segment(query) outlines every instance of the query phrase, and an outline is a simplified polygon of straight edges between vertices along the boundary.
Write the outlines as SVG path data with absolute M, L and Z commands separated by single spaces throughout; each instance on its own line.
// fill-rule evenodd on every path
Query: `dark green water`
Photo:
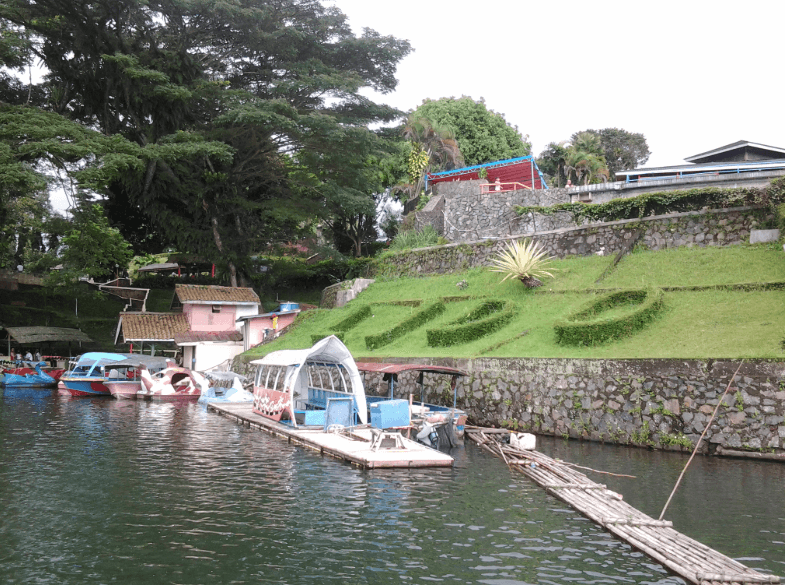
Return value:
M 4 392 L 0 407 L 0 583 L 88 584 L 111 583 L 178 584 L 239 583 L 448 583 L 517 584 L 683 583 L 646 557 L 618 541 L 493 458 L 470 445 L 452 452 L 458 461 L 453 469 L 433 471 L 362 471 L 236 424 L 197 405 L 176 406 L 98 398 L 65 399 L 47 391 Z M 785 465 L 697 458 L 668 514 L 679 530 L 755 568 L 785 576 Z M 545 453 L 591 467 L 639 476 L 636 480 L 589 475 L 625 495 L 625 499 L 656 518 L 687 457 L 680 455 L 544 439 L 539 448 Z

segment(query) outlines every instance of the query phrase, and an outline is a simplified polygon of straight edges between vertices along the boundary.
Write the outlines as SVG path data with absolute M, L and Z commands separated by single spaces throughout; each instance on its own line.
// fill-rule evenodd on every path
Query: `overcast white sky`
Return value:
M 745 2 L 684 0 L 664 1 L 483 0 L 479 2 L 435 0 L 328 0 L 346 14 L 357 35 L 367 26 L 383 34 L 409 40 L 415 50 L 398 66 L 399 89 L 379 99 L 403 110 L 415 109 L 425 98 L 460 97 L 484 98 L 488 108 L 503 114 L 508 122 L 530 138 L 536 155 L 549 143 L 568 139 L 575 131 L 615 127 L 644 134 L 652 154 L 645 167 L 685 164 L 683 158 L 743 139 L 785 148 L 785 133 L 782 25 L 785 20 L 785 0 L 753 0 Z

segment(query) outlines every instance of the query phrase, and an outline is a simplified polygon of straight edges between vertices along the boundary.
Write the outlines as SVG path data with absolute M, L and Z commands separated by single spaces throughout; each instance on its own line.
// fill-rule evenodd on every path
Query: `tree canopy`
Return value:
M 503 115 L 487 109 L 483 100 L 477 101 L 465 96 L 460 98 L 443 98 L 436 100 L 425 100 L 413 113 L 414 118 L 425 119 L 435 126 L 451 129 L 466 165 L 475 165 L 500 160 L 529 155 L 532 149 L 527 136 L 522 136 L 517 127 L 509 125 Z
M 379 175 L 369 170 L 369 161 L 391 148 L 369 125 L 394 120 L 401 112 L 375 103 L 362 95 L 364 87 L 387 93 L 396 87 L 395 68 L 410 49 L 408 42 L 367 30 L 355 37 L 341 11 L 314 0 L 99 0 L 87 3 L 68 0 L 8 0 L 0 6 L 0 31 L 6 31 L 0 54 L 15 66 L 39 59 L 48 71 L 44 81 L 24 96 L 34 108 L 100 132 L 113 146 L 94 145 L 92 156 L 68 169 L 78 182 L 78 195 L 86 204 L 96 197 L 105 199 L 109 219 L 140 252 L 159 251 L 165 243 L 227 265 L 235 283 L 250 254 L 272 240 L 289 237 L 315 217 L 350 217 L 373 211 L 372 195 L 379 187 Z M 23 94 L 9 86 L 1 97 L 18 106 Z
M 572 139 L 573 144 L 578 136 L 593 135 L 599 139 L 601 154 L 605 159 L 611 180 L 615 180 L 615 176 L 618 171 L 633 169 L 647 162 L 650 152 L 644 135 L 640 133 L 632 133 L 622 129 L 614 128 L 607 128 L 599 130 L 587 130 L 573 134 Z

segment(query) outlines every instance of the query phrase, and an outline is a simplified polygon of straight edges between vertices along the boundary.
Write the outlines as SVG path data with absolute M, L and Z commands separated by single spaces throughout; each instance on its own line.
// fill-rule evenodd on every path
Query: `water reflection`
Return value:
M 682 583 L 662 568 L 609 535 L 502 464 L 471 446 L 454 449 L 455 468 L 435 470 L 361 470 L 239 425 L 193 404 L 180 405 L 93 398 L 75 400 L 53 395 L 27 400 L 4 396 L 0 408 L 0 501 L 5 509 L 0 519 L 0 580 L 4 582 L 80 583 L 135 582 L 160 583 L 386 583 L 443 581 L 461 583 Z M 771 464 L 698 459 L 670 512 L 679 529 L 722 551 L 754 559 L 746 564 L 784 574 L 783 511 L 778 499 L 783 467 Z M 624 494 L 629 502 L 656 517 L 686 458 L 682 456 L 545 439 L 541 450 L 596 468 L 637 475 L 636 481 L 604 476 L 595 479 Z

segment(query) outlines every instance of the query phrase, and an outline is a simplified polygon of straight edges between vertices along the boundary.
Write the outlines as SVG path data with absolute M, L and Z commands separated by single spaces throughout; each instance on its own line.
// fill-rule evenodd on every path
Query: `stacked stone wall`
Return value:
M 750 231 L 769 218 L 767 209 L 743 207 L 668 214 L 638 219 L 599 223 L 586 226 L 536 232 L 526 236 L 540 243 L 548 254 L 559 258 L 597 254 L 612 254 L 618 252 L 639 229 L 643 231 L 639 244 L 650 250 L 660 250 L 682 246 L 697 247 L 734 245 L 749 241 Z M 412 276 L 449 273 L 474 268 L 489 266 L 492 258 L 505 248 L 505 242 L 520 236 L 507 236 L 497 238 L 411 250 L 386 256 L 380 268 L 388 276 Z
M 520 217 L 515 211 L 515 206 L 532 207 L 544 207 L 579 201 L 603 203 L 616 199 L 634 197 L 645 193 L 674 191 L 704 187 L 731 188 L 763 188 L 772 180 L 783 175 L 783 170 L 677 178 L 630 183 L 616 182 L 570 188 L 556 188 L 541 190 L 522 190 L 481 193 L 481 181 L 457 181 L 440 183 L 434 186 L 434 192 L 444 198 L 443 219 L 435 222 L 432 212 L 427 219 L 427 223 L 444 226 L 439 233 L 451 242 L 468 242 L 490 237 L 527 235 L 541 231 L 577 227 L 571 213 L 538 214 L 530 213 Z
M 540 434 L 676 450 L 692 451 L 740 362 L 704 360 L 590 360 L 518 358 L 514 359 L 433 360 L 425 362 L 461 368 L 469 373 L 457 384 L 457 406 L 467 411 L 472 424 L 499 426 Z M 758 360 L 743 364 L 706 435 L 701 450 L 705 453 L 785 459 L 785 362 Z M 425 374 L 426 402 L 453 405 L 448 376 Z M 396 397 L 421 399 L 415 373 L 403 373 L 396 384 Z M 368 393 L 387 394 L 388 387 L 379 374 L 365 374 Z

